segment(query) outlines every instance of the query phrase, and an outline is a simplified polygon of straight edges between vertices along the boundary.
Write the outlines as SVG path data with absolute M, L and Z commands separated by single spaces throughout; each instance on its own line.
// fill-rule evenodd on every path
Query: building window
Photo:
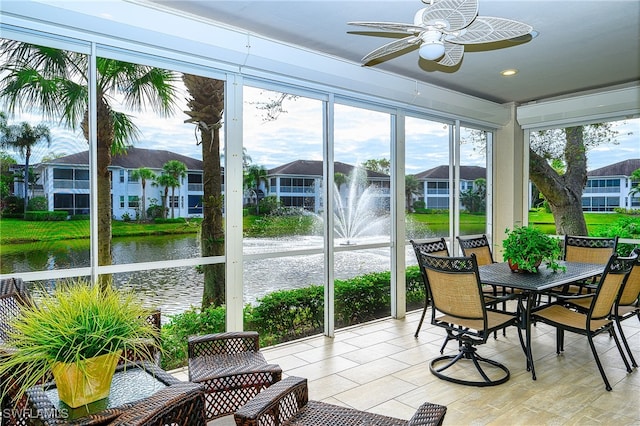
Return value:
M 128 196 L 128 204 L 129 208 L 133 208 L 135 209 L 139 208 L 139 196 Z
M 138 177 L 134 175 L 134 170 L 128 170 L 127 173 L 127 178 L 129 183 L 135 183 L 139 182 L 139 181 Z
M 435 194 L 448 195 L 449 193 L 449 183 L 447 182 L 427 182 L 427 194 Z
M 125 208 L 125 198 L 124 196 L 120 196 L 119 198 L 120 202 L 119 201 L 120 207 L 121 208 Z

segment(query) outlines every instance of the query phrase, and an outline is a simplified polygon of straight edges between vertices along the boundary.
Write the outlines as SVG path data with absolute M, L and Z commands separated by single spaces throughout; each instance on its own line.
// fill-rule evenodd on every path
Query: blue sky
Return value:
M 270 168 L 300 159 L 313 160 L 322 160 L 322 106 L 320 101 L 300 97 L 285 101 L 284 110 L 275 121 L 264 121 L 264 112 L 256 108 L 256 99 L 264 99 L 273 93 L 248 88 L 245 92 L 245 123 L 244 134 L 245 148 L 253 163 Z M 390 158 L 389 145 L 390 122 L 387 114 L 339 105 L 336 107 L 335 142 L 334 160 L 354 164 L 370 159 Z M 200 147 L 195 142 L 193 125 L 182 123 L 187 116 L 179 112 L 174 117 L 164 118 L 144 113 L 132 113 L 141 131 L 141 135 L 135 146 L 143 148 L 165 149 L 196 158 L 201 158 Z M 448 134 L 447 127 L 441 123 L 412 119 L 407 120 L 406 164 L 407 174 L 420 172 L 448 162 L 447 146 Z M 590 170 L 631 158 L 640 158 L 640 118 L 616 123 L 615 127 L 619 132 L 617 145 L 609 144 L 599 146 L 588 152 L 588 166 Z M 30 160 L 32 164 L 51 152 L 69 154 L 87 149 L 82 133 L 59 127 L 52 123 L 46 123 L 51 127 L 53 139 L 51 147 L 42 144 L 36 147 Z M 483 153 L 472 150 L 471 146 L 463 147 L 462 165 L 484 165 Z M 9 120 L 10 124 L 25 120 L 34 124 L 41 123 L 40 116 L 23 115 Z M 177 112 L 186 109 L 185 105 L 178 105 Z M 11 152 L 20 164 L 23 159 Z

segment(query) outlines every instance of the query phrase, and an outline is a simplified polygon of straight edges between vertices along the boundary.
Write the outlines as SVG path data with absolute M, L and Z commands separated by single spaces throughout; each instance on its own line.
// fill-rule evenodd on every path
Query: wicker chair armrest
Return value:
M 201 425 L 206 424 L 205 413 L 205 399 L 202 385 L 182 382 L 160 390 L 155 394 L 136 403 L 114 421 L 108 424 L 112 426 L 159 426 L 169 424 L 184 426 Z
M 259 336 L 257 332 L 253 331 L 246 331 L 244 332 L 234 332 L 218 333 L 189 337 L 188 342 L 188 354 L 189 358 L 205 355 L 210 355 L 224 353 L 237 353 L 250 351 L 259 352 Z
M 277 426 L 281 425 L 294 415 L 308 403 L 308 396 L 307 379 L 293 376 L 284 379 L 274 384 L 261 392 L 234 413 L 234 418 L 237 426 L 255 426 L 265 424 Z
M 421 405 L 409 421 L 407 426 L 438 426 L 442 425 L 446 413 L 447 407 L 442 405 L 426 402 Z

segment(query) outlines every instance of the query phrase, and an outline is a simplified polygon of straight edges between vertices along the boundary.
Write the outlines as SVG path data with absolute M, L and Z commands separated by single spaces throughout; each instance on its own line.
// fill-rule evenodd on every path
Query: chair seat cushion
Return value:
M 237 375 L 249 374 L 272 371 L 276 372 L 281 370 L 279 366 L 274 364 L 268 364 L 262 354 L 258 352 L 243 352 L 245 353 L 224 354 L 209 356 L 202 356 L 189 359 L 189 371 L 190 381 L 195 382 L 199 382 Z
M 534 313 L 534 316 L 542 318 L 550 322 L 577 329 L 586 329 L 586 325 L 587 315 L 573 311 L 565 307 L 557 305 L 551 305 Z M 595 331 L 611 323 L 611 320 L 607 319 L 593 320 L 592 318 L 590 325 L 590 331 Z

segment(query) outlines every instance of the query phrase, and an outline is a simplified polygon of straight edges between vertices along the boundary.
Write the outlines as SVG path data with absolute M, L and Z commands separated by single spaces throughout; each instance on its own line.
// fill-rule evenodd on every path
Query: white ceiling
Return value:
M 462 63 L 452 69 L 419 58 L 417 50 L 376 63 L 374 67 L 422 81 L 500 103 L 513 102 L 520 103 L 640 81 L 640 1 L 636 0 L 509 0 L 480 0 L 479 15 L 513 19 L 532 25 L 539 35 L 522 43 L 508 42 L 490 45 L 466 46 Z M 255 0 L 251 1 L 183 0 L 148 0 L 161 5 L 290 44 L 317 51 L 357 63 L 368 52 L 393 40 L 382 31 L 374 32 L 366 28 L 347 25 L 347 21 L 377 21 L 412 22 L 414 13 L 424 5 L 420 0 L 294 1 Z M 500 70 L 517 67 L 519 74 L 509 78 L 500 76 Z

